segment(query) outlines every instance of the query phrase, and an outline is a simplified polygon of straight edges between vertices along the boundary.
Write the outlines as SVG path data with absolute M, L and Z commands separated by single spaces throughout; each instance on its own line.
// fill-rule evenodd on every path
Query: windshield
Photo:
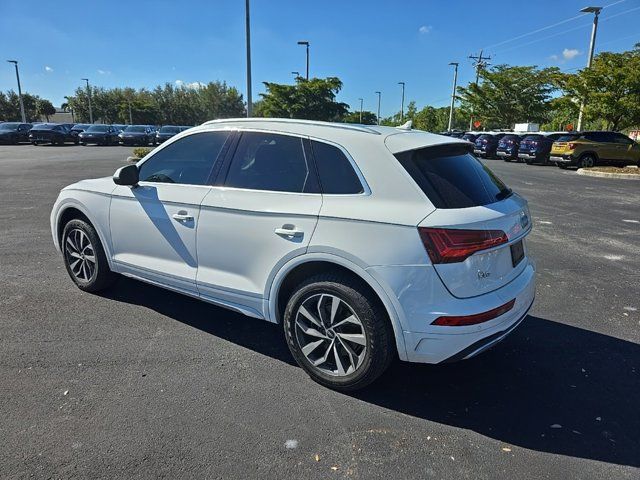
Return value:
M 146 127 L 142 126 L 129 126 L 123 131 L 128 132 L 144 132 L 146 131 Z
M 20 123 L 3 123 L 1 124 L 0 125 L 0 130 L 4 130 L 15 131 L 19 127 Z
M 85 131 L 90 132 L 107 132 L 108 130 L 108 126 L 106 125 L 92 125 Z
M 53 130 L 56 126 L 57 125 L 43 124 L 38 124 L 40 125 L 36 125 L 31 129 L 34 130 Z
M 543 136 L 541 135 L 528 135 L 522 140 L 539 140 L 543 138 Z
M 160 128 L 159 133 L 179 133 L 180 131 L 180 127 L 174 126 L 164 126 Z
M 72 129 L 85 129 L 89 127 L 89 125 L 87 124 L 77 124 L 73 126 Z
M 448 209 L 481 206 L 494 203 L 507 197 L 511 194 L 511 190 L 500 180 L 481 162 L 474 157 L 465 146 L 456 146 L 447 145 L 436 147 L 430 147 L 399 153 L 395 155 L 398 160 L 426 195 L 436 208 Z
M 562 136 L 555 141 L 559 142 L 567 142 L 578 139 L 579 137 L 579 135 L 564 135 Z
M 517 141 L 520 140 L 520 136 L 516 135 L 506 135 L 501 139 L 506 141 L 510 140 L 513 141 Z

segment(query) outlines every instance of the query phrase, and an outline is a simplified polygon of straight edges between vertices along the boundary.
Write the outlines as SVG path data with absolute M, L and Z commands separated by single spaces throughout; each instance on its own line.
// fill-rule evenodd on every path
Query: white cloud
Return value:
M 581 53 L 579 50 L 575 49 L 571 49 L 565 48 L 562 53 L 563 58 L 566 60 L 570 60 L 574 58 Z
M 53 68 L 49 66 L 45 66 L 44 68 L 46 72 L 53 72 L 54 70 Z
M 204 83 L 196 81 L 188 83 L 186 83 L 182 80 L 179 79 L 174 81 L 174 84 L 179 87 L 183 86 L 189 89 L 198 89 L 202 88 L 206 86 Z
M 552 60 L 557 61 L 559 59 L 558 55 L 554 54 L 549 57 Z
M 99 69 L 97 71 L 98 74 L 103 75 L 110 75 L 112 71 Z
M 421 25 L 418 30 L 420 34 L 427 34 L 431 32 L 433 27 L 430 25 Z
M 181 80 L 179 79 L 174 81 L 175 85 L 180 86 L 181 86 L 185 83 Z

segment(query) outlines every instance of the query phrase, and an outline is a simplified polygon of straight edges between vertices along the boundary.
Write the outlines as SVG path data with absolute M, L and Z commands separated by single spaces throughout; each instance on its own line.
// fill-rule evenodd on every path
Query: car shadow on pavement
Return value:
M 445 365 L 423 365 L 395 362 L 383 377 L 366 389 L 349 395 L 353 398 L 429 421 L 471 430 L 504 443 L 504 448 L 519 447 L 544 452 L 638 467 L 640 463 L 640 345 L 613 337 L 530 315 L 515 332 L 494 348 L 473 359 Z M 294 365 L 279 326 L 260 320 L 252 319 L 197 300 L 129 279 L 122 279 L 103 295 L 115 300 L 144 306 L 185 324 L 275 359 Z

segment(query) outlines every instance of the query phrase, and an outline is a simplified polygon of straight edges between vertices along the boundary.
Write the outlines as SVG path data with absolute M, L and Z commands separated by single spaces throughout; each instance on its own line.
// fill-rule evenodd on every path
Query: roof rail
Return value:
M 299 124 L 306 125 L 312 125 L 356 131 L 369 134 L 380 135 L 381 133 L 364 125 L 341 123 L 326 122 L 322 121 L 297 119 L 271 118 L 263 117 L 254 118 L 238 118 L 211 120 L 204 123 L 201 125 L 210 125 L 230 123 L 267 123 Z

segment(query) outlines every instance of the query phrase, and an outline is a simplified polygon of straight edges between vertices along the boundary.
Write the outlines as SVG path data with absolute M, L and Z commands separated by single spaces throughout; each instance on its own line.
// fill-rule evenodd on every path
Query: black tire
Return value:
M 77 219 L 73 219 L 66 224 L 63 231 L 61 242 L 61 246 L 66 270 L 73 281 L 81 290 L 89 292 L 96 292 L 104 289 L 108 287 L 115 281 L 117 277 L 109 268 L 105 253 L 95 229 L 90 224 L 83 220 Z M 94 252 L 92 256 L 95 260 L 93 269 L 87 279 L 83 279 L 73 271 L 71 263 L 78 257 L 72 257 L 74 250 L 69 243 L 74 244 L 74 237 L 70 238 L 75 235 L 78 230 L 83 231 L 90 242 L 90 249 L 82 250 L 80 254 L 90 256 L 91 251 Z
M 557 166 L 561 169 L 565 170 L 567 169 L 567 165 L 563 163 L 557 163 Z
M 329 273 L 314 276 L 301 283 L 289 298 L 284 314 L 283 324 L 286 341 L 295 360 L 313 380 L 329 388 L 345 392 L 359 390 L 376 380 L 388 367 L 396 355 L 394 333 L 386 312 L 377 297 L 371 293 L 361 280 L 345 274 L 337 273 Z M 302 351 L 297 335 L 296 318 L 303 303 L 320 295 L 324 294 L 339 298 L 358 317 L 365 339 L 366 349 L 354 372 L 337 376 L 328 373 L 313 365 Z M 341 340 L 336 337 L 334 341 L 339 344 Z M 348 351 L 344 347 L 340 347 L 344 353 Z
M 38 141 L 32 141 L 32 143 L 31 141 L 32 145 L 36 146 L 38 145 Z
M 577 166 L 579 168 L 589 168 L 597 165 L 597 160 L 595 156 L 590 154 L 586 154 L 582 156 L 579 158 Z
M 88 144 L 85 142 L 80 142 L 82 146 L 86 146 Z

